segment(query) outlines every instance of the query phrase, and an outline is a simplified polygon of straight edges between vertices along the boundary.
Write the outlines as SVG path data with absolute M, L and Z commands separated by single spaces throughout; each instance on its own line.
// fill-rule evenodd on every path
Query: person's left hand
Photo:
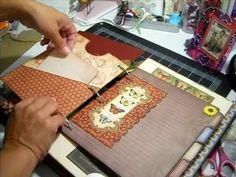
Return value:
M 18 149 L 26 149 L 29 153 L 33 153 L 39 159 L 45 157 L 51 145 L 56 138 L 57 133 L 59 128 L 66 123 L 64 118 L 58 112 L 58 103 L 53 98 L 45 97 L 32 97 L 23 100 L 16 105 L 12 114 L 11 115 L 6 127 L 6 136 L 4 142 L 4 148 L 13 150 Z

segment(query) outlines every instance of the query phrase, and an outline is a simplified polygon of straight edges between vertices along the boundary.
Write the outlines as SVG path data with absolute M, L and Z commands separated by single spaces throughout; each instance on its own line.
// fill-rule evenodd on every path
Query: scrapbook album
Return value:
M 214 106 L 210 112 L 213 111 L 211 116 L 204 115 L 204 109 L 207 109 L 208 103 L 193 96 L 153 76 L 137 68 L 131 75 L 123 78 L 101 95 L 103 102 L 96 100 L 92 101 L 71 118 L 72 130 L 63 129 L 63 132 L 83 147 L 113 170 L 119 175 L 123 177 L 136 176 L 140 177 L 147 176 L 151 177 L 158 176 L 180 176 L 189 165 L 217 126 L 223 117 Z
M 81 146 L 115 172 L 117 176 L 128 177 L 133 176 L 140 177 L 147 176 L 151 177 L 162 176 L 180 176 L 186 170 L 212 134 L 224 117 L 217 107 L 210 105 L 211 101 L 207 102 L 152 75 L 143 70 L 138 68 L 131 72 L 127 72 L 128 66 L 123 62 L 129 60 L 134 60 L 141 55 L 143 51 L 134 47 L 84 32 L 80 32 L 78 36 L 76 45 L 72 53 L 64 59 L 55 51 L 47 52 L 33 59 L 4 76 L 2 78 L 5 84 L 11 89 L 22 99 L 31 96 L 38 96 L 43 95 L 55 97 L 59 103 L 59 108 L 62 114 L 66 115 L 70 120 L 72 129 L 63 127 L 62 132 Z

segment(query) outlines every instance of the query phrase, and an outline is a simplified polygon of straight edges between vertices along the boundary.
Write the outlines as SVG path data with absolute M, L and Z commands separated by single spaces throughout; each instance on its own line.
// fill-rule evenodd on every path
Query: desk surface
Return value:
M 130 30 L 128 32 L 150 41 L 161 46 L 173 51 L 183 56 L 190 58 L 186 53 L 185 50 L 184 42 L 192 37 L 193 37 L 193 34 L 189 34 L 184 32 L 180 29 L 179 33 L 174 33 L 155 30 L 145 29 L 144 30 L 142 27 L 140 35 L 136 29 Z M 25 53 L 14 63 L 2 73 L 0 74 L 2 75 L 8 72 L 20 64 L 23 63 L 29 59 L 41 53 L 47 48 L 40 46 L 38 42 L 29 50 Z M 69 0 L 62 0 L 58 2 L 59 1 L 53 0 L 38 0 L 40 1 L 54 7 L 55 8 L 62 12 L 67 14 L 68 13 L 69 5 Z M 110 20 L 114 19 L 115 15 L 116 15 L 118 10 L 116 9 L 112 11 L 101 17 L 96 21 L 98 22 L 102 20 L 100 19 L 106 19 Z M 236 53 L 236 45 L 235 45 L 226 62 L 225 67 L 221 70 L 222 74 L 227 72 L 227 67 L 230 60 Z M 95 21 L 94 21 L 89 24 L 84 25 L 77 23 L 75 23 L 76 26 L 78 31 L 84 31 L 86 30 L 94 24 L 97 22 Z

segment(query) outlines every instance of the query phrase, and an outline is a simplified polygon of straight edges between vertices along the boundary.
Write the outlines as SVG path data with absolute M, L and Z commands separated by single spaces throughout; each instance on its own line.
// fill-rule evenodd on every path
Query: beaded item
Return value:
M 185 7 L 182 13 L 182 24 L 183 22 L 182 30 L 185 32 L 189 33 L 193 33 L 196 28 L 199 17 L 200 7 L 198 0 L 185 0 Z

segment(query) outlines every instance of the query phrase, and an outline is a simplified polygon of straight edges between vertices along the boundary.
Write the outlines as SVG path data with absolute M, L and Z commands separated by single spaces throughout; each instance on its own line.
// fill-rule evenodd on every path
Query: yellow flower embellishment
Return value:
M 217 107 L 216 109 L 216 107 L 211 105 L 208 105 L 203 108 L 205 109 L 203 109 L 205 114 L 209 116 L 215 116 L 218 112 L 219 111 Z

